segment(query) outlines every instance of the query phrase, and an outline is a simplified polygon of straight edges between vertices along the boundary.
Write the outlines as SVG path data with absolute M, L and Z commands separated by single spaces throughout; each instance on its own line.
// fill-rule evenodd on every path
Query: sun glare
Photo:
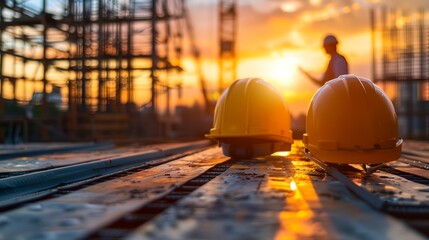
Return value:
M 290 183 L 290 190 L 292 191 L 296 191 L 297 187 L 297 186 L 294 180 L 293 179 Z
M 286 2 L 281 5 L 281 10 L 285 12 L 290 13 L 297 11 L 298 9 L 302 7 L 302 3 L 297 1 L 293 1 L 291 2 Z
M 298 59 L 293 56 L 285 56 L 281 54 L 274 54 L 272 58 L 267 61 L 266 68 L 267 72 L 266 74 L 267 78 L 271 80 L 279 83 L 279 85 L 289 85 L 289 86 L 294 84 L 297 72 L 298 63 Z
M 276 152 L 271 155 L 272 156 L 276 156 L 285 157 L 289 155 L 291 153 L 288 151 L 278 151 L 280 152 Z

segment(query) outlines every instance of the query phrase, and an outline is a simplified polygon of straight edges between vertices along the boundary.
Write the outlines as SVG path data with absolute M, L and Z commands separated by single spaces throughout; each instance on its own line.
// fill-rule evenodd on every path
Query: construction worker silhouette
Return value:
M 326 70 L 321 80 L 314 77 L 302 68 L 299 66 L 299 70 L 311 80 L 315 83 L 321 86 L 325 84 L 328 81 L 336 78 L 341 75 L 348 74 L 348 64 L 346 58 L 342 55 L 337 52 L 337 48 L 338 42 L 337 38 L 333 35 L 327 35 L 323 40 L 323 47 L 326 53 L 331 57 Z

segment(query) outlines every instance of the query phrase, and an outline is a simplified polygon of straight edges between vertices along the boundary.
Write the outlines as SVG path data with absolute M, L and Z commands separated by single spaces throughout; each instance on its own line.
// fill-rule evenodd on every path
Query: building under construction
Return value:
M 373 79 L 386 91 L 393 102 L 398 116 L 400 135 L 405 138 L 424 139 L 429 139 L 429 10 L 421 10 L 409 11 L 385 8 L 372 10 L 371 15 L 373 42 Z
M 184 33 L 185 5 L 183 0 L 45 0 L 38 1 L 18 0 L 0 1 L 0 74 L 1 122 L 3 126 L 3 137 L 15 140 L 13 135 L 23 135 L 26 141 L 33 136 L 43 139 L 86 138 L 100 138 L 121 133 L 141 135 L 143 130 L 145 136 L 159 136 L 174 124 L 174 119 L 168 117 L 173 90 L 177 90 L 175 97 L 180 96 L 181 82 L 181 60 Z M 160 99 L 166 103 L 166 118 L 160 118 L 157 113 Z M 138 109 L 135 104 L 135 97 L 148 96 L 147 103 Z M 134 126 L 147 126 L 146 129 L 132 129 L 131 118 L 138 122 Z M 58 114 L 58 109 L 68 109 L 66 116 Z M 146 116 L 140 118 L 132 115 L 138 111 Z M 22 109 L 18 106 L 27 105 Z

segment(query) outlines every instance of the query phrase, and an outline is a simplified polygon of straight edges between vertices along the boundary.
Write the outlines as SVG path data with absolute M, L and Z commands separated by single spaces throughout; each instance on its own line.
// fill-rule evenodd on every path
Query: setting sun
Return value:
M 277 82 L 281 85 L 285 84 L 290 86 L 295 83 L 294 79 L 296 78 L 297 70 L 299 59 L 293 56 L 287 56 L 286 53 L 279 53 L 274 52 L 272 58 L 266 60 L 267 71 L 266 75 L 267 79 Z

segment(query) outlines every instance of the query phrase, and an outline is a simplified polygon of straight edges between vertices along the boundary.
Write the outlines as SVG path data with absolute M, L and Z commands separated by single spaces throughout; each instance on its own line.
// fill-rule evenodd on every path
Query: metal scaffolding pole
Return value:
M 78 122 L 81 116 L 86 116 L 90 113 L 122 113 L 124 109 L 135 112 L 138 108 L 134 102 L 135 98 L 150 97 L 150 101 L 142 106 L 151 105 L 152 118 L 156 121 L 162 101 L 158 98 L 165 93 L 168 100 L 167 106 L 171 103 L 171 90 L 180 88 L 181 82 L 177 80 L 181 70 L 180 61 L 176 59 L 181 54 L 171 54 L 177 48 L 175 38 L 182 35 L 183 25 L 174 23 L 183 19 L 184 5 L 183 0 L 48 0 L 43 0 L 40 6 L 31 4 L 27 1 L 11 0 L 0 2 L 0 64 L 0 98 L 4 98 L 5 88 L 9 89 L 9 85 L 3 86 L 5 81 L 10 81 L 14 87 L 16 81 L 22 81 L 25 90 L 29 82 L 34 90 L 33 96 L 41 96 L 41 100 L 31 102 L 34 104 L 40 104 L 41 112 L 49 115 L 48 107 L 50 99 L 49 90 L 54 86 L 67 87 L 68 111 L 73 131 L 78 131 Z M 16 67 L 4 69 L 6 59 L 11 59 Z M 27 66 L 36 66 L 33 74 L 27 73 Z M 23 102 L 22 94 L 12 94 L 19 102 Z M 139 85 L 138 93 L 134 88 Z M 7 14 L 2 10 L 7 8 Z
M 236 0 L 220 0 L 219 5 L 219 70 L 219 79 L 218 90 L 221 94 L 225 88 L 236 79 L 236 70 L 237 66 L 236 51 L 236 46 L 237 24 L 236 20 L 237 16 L 236 5 Z
M 157 16 L 157 0 L 152 0 L 151 7 L 152 14 L 151 27 L 151 62 L 152 60 L 151 67 L 151 71 L 150 76 L 152 80 L 151 85 L 151 104 L 152 113 L 154 120 L 155 122 L 156 120 L 156 102 L 157 74 L 156 76 L 158 59 L 157 52 L 157 38 L 156 40 L 157 32 L 156 26 Z
M 42 79 L 43 83 L 42 102 L 42 107 L 43 105 L 42 112 L 42 116 L 46 117 L 47 111 L 46 113 L 47 99 L 47 83 L 48 85 L 47 75 L 48 67 L 49 69 L 47 58 L 47 32 L 48 28 L 47 23 L 47 15 L 46 11 L 47 5 L 47 0 L 43 0 L 43 7 L 42 11 L 43 13 L 42 17 L 43 33 L 43 55 L 42 59 L 43 69 L 43 75 Z
M 3 101 L 3 88 L 4 80 L 3 69 L 4 63 L 3 44 L 3 17 L 4 1 L 0 1 L 0 101 Z M 0 102 L 1 110 L 0 108 L 0 113 L 4 112 L 3 111 L 2 106 L 2 102 Z
M 384 7 L 371 12 L 371 24 L 373 40 L 373 56 L 375 65 L 373 68 L 376 80 L 382 83 L 382 86 L 388 89 L 397 114 L 400 133 L 403 138 L 429 139 L 429 90 L 429 69 L 427 57 L 429 46 L 429 30 L 427 27 L 428 21 L 425 16 L 428 9 L 407 10 Z M 380 41 L 374 41 L 376 34 L 381 37 Z
M 133 97 L 134 81 L 132 73 L 132 60 L 131 56 L 133 52 L 133 36 L 132 32 L 134 28 L 134 23 L 130 20 L 127 23 L 127 48 L 126 46 L 127 51 L 126 55 L 127 63 L 127 84 L 128 88 L 127 95 L 127 104 L 131 104 L 133 101 Z M 135 4 L 135 0 L 131 0 L 130 3 L 129 9 L 128 18 L 131 19 L 134 18 Z

